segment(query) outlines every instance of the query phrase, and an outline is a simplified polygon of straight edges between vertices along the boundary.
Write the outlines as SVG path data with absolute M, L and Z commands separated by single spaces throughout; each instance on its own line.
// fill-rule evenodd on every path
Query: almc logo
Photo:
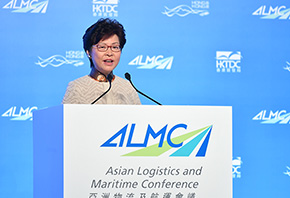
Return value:
M 139 66 L 136 68 L 141 69 L 167 69 L 167 70 L 171 69 L 174 57 L 172 56 L 166 58 L 165 59 L 163 55 L 159 55 L 151 57 L 149 56 L 143 57 L 143 55 L 139 55 L 131 61 L 130 60 L 129 65 Z
M 35 106 L 31 107 L 24 108 L 22 107 L 18 108 L 15 106 L 13 106 L 10 108 L 2 114 L 2 117 L 7 117 L 12 118 L 9 120 L 17 121 L 21 121 L 32 120 L 32 111 L 36 110 L 39 108 Z
M 118 0 L 93 0 L 93 16 L 104 17 L 117 17 L 118 15 L 118 10 L 117 12 L 118 4 Z
M 195 156 L 198 157 L 205 157 L 212 129 L 212 125 L 174 137 L 173 136 L 176 130 L 187 130 L 187 124 L 178 124 L 169 129 L 167 124 L 156 133 L 149 123 L 147 129 L 145 132 L 144 137 L 144 141 L 141 143 L 136 143 L 132 142 L 134 135 L 136 124 L 133 123 L 129 128 L 129 124 L 127 124 L 100 146 L 103 147 L 133 147 L 135 148 L 142 147 L 142 148 L 132 152 L 122 155 L 125 156 L 159 156 L 170 150 L 174 150 L 170 155 L 170 157 L 186 157 L 190 156 L 192 152 L 196 149 L 198 150 Z M 159 143 L 148 146 L 149 140 L 159 138 Z M 128 137 L 125 142 L 125 138 L 127 133 L 129 133 Z M 188 143 L 184 144 L 186 140 Z
M 240 65 L 242 57 L 241 54 L 241 52 L 237 51 L 238 52 L 226 51 L 217 51 L 216 54 L 216 66 L 217 72 L 241 72 L 241 65 Z
M 269 112 L 266 110 L 262 110 L 252 119 L 255 120 L 260 120 L 261 122 L 261 124 L 277 124 L 275 123 L 284 124 L 289 124 L 290 118 L 290 113 L 287 113 L 286 110 L 269 111 Z
M 20 0 L 12 0 L 4 6 L 3 9 L 13 9 L 12 13 L 13 12 L 20 13 L 28 13 L 26 12 L 35 13 L 46 13 L 49 0 L 40 2 L 37 0 L 26 0 L 28 1 L 23 0 L 19 1 Z
M 285 5 L 273 7 L 271 6 L 267 7 L 266 5 L 263 5 L 260 7 L 255 11 L 251 14 L 254 15 L 261 16 L 261 19 L 279 19 L 283 20 L 290 19 L 290 8 L 287 9 Z
M 40 57 L 38 57 L 38 62 L 34 63 L 42 67 L 46 67 L 50 65 L 50 66 L 55 67 L 59 67 L 65 64 L 70 65 L 72 65 L 76 67 L 84 65 L 84 63 L 81 59 L 85 58 L 84 57 L 84 52 L 82 51 L 74 51 L 70 50 L 72 51 L 66 51 L 66 55 L 65 57 L 61 55 L 54 55 L 48 58 L 44 59 Z
M 169 8 L 165 6 L 165 11 L 161 13 L 166 15 L 169 17 L 173 17 L 171 16 L 177 15 L 181 17 L 184 17 L 190 14 L 196 14 L 194 15 L 204 16 L 209 15 L 209 10 L 208 12 L 209 6 L 209 1 L 192 1 L 191 4 L 191 6 L 185 5 L 181 5 L 174 7 L 176 8 L 169 9 Z

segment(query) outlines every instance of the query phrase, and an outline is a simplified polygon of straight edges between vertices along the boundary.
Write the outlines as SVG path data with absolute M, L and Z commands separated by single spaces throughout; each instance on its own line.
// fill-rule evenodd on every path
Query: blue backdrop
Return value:
M 233 166 L 234 198 L 255 197 L 289 197 L 290 175 L 289 141 L 290 137 L 290 111 L 288 86 L 290 82 L 290 3 L 281 0 L 245 1 L 222 0 L 218 1 L 162 0 L 157 1 L 149 0 L 120 0 L 60 1 L 38 0 L 0 0 L 0 30 L 1 34 L 0 71 L 1 96 L 0 113 L 0 197 L 15 197 L 32 198 L 32 170 L 32 112 L 37 109 L 59 105 L 65 92 L 68 82 L 90 73 L 89 62 L 82 48 L 82 37 L 86 28 L 101 18 L 108 17 L 115 18 L 123 24 L 127 33 L 127 43 L 122 53 L 120 64 L 115 70 L 115 74 L 123 77 L 125 72 L 129 72 L 136 87 L 165 105 L 226 105 L 233 106 Z M 144 97 L 140 96 L 142 104 L 153 104 Z

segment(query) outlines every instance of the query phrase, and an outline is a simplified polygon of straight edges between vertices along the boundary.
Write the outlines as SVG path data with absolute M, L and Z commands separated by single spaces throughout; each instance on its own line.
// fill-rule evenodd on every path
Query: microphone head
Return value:
M 127 71 L 125 74 L 125 78 L 130 81 L 131 79 L 131 77 L 129 73 Z

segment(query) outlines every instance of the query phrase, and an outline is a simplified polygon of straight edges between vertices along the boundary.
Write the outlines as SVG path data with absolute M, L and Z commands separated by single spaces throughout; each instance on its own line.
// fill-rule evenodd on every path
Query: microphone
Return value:
M 131 80 L 131 76 L 127 71 L 125 74 L 125 78 L 129 81 L 134 89 L 139 93 L 152 101 L 159 105 L 163 105 L 150 97 L 146 95 L 137 89 L 133 84 Z
M 99 99 L 101 99 L 104 95 L 108 93 L 111 88 L 111 82 L 113 78 L 113 76 L 112 72 L 106 77 L 109 82 L 109 87 L 104 93 L 91 103 L 92 104 L 96 103 Z

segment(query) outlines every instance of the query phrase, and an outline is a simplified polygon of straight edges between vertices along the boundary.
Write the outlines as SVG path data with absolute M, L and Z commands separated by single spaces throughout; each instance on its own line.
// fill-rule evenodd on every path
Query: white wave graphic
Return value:
M 205 10 L 197 10 L 193 9 L 189 6 L 185 5 L 180 5 L 172 9 L 169 9 L 169 8 L 165 6 L 165 10 L 166 9 L 164 12 L 161 13 L 167 15 L 169 17 L 173 17 L 171 16 L 177 15 L 182 17 L 186 16 L 190 14 L 197 14 L 201 16 L 205 16 L 209 14 L 209 12 Z
M 93 3 L 96 4 L 118 4 L 118 1 L 120 0 L 93 0 Z
M 284 69 L 289 71 L 290 73 L 290 63 L 286 61 L 286 65 L 287 64 L 284 68 Z
M 287 166 L 286 165 L 287 170 L 283 173 L 286 175 L 290 176 L 290 168 Z
M 43 60 L 41 57 L 38 57 L 39 59 L 37 63 L 34 63 L 42 67 L 48 67 L 46 66 L 50 65 L 54 67 L 59 67 L 64 64 L 71 64 L 77 67 L 83 65 L 84 63 L 83 61 L 77 60 L 69 60 L 64 57 L 64 56 L 59 55 L 55 55 Z
M 218 50 L 216 59 L 221 60 L 241 60 L 242 57 L 240 52 L 236 52 L 224 51 L 219 51 Z
M 32 120 L 32 115 L 27 115 L 29 114 L 25 115 L 24 115 L 12 118 L 9 120 L 17 121 L 21 121 Z

